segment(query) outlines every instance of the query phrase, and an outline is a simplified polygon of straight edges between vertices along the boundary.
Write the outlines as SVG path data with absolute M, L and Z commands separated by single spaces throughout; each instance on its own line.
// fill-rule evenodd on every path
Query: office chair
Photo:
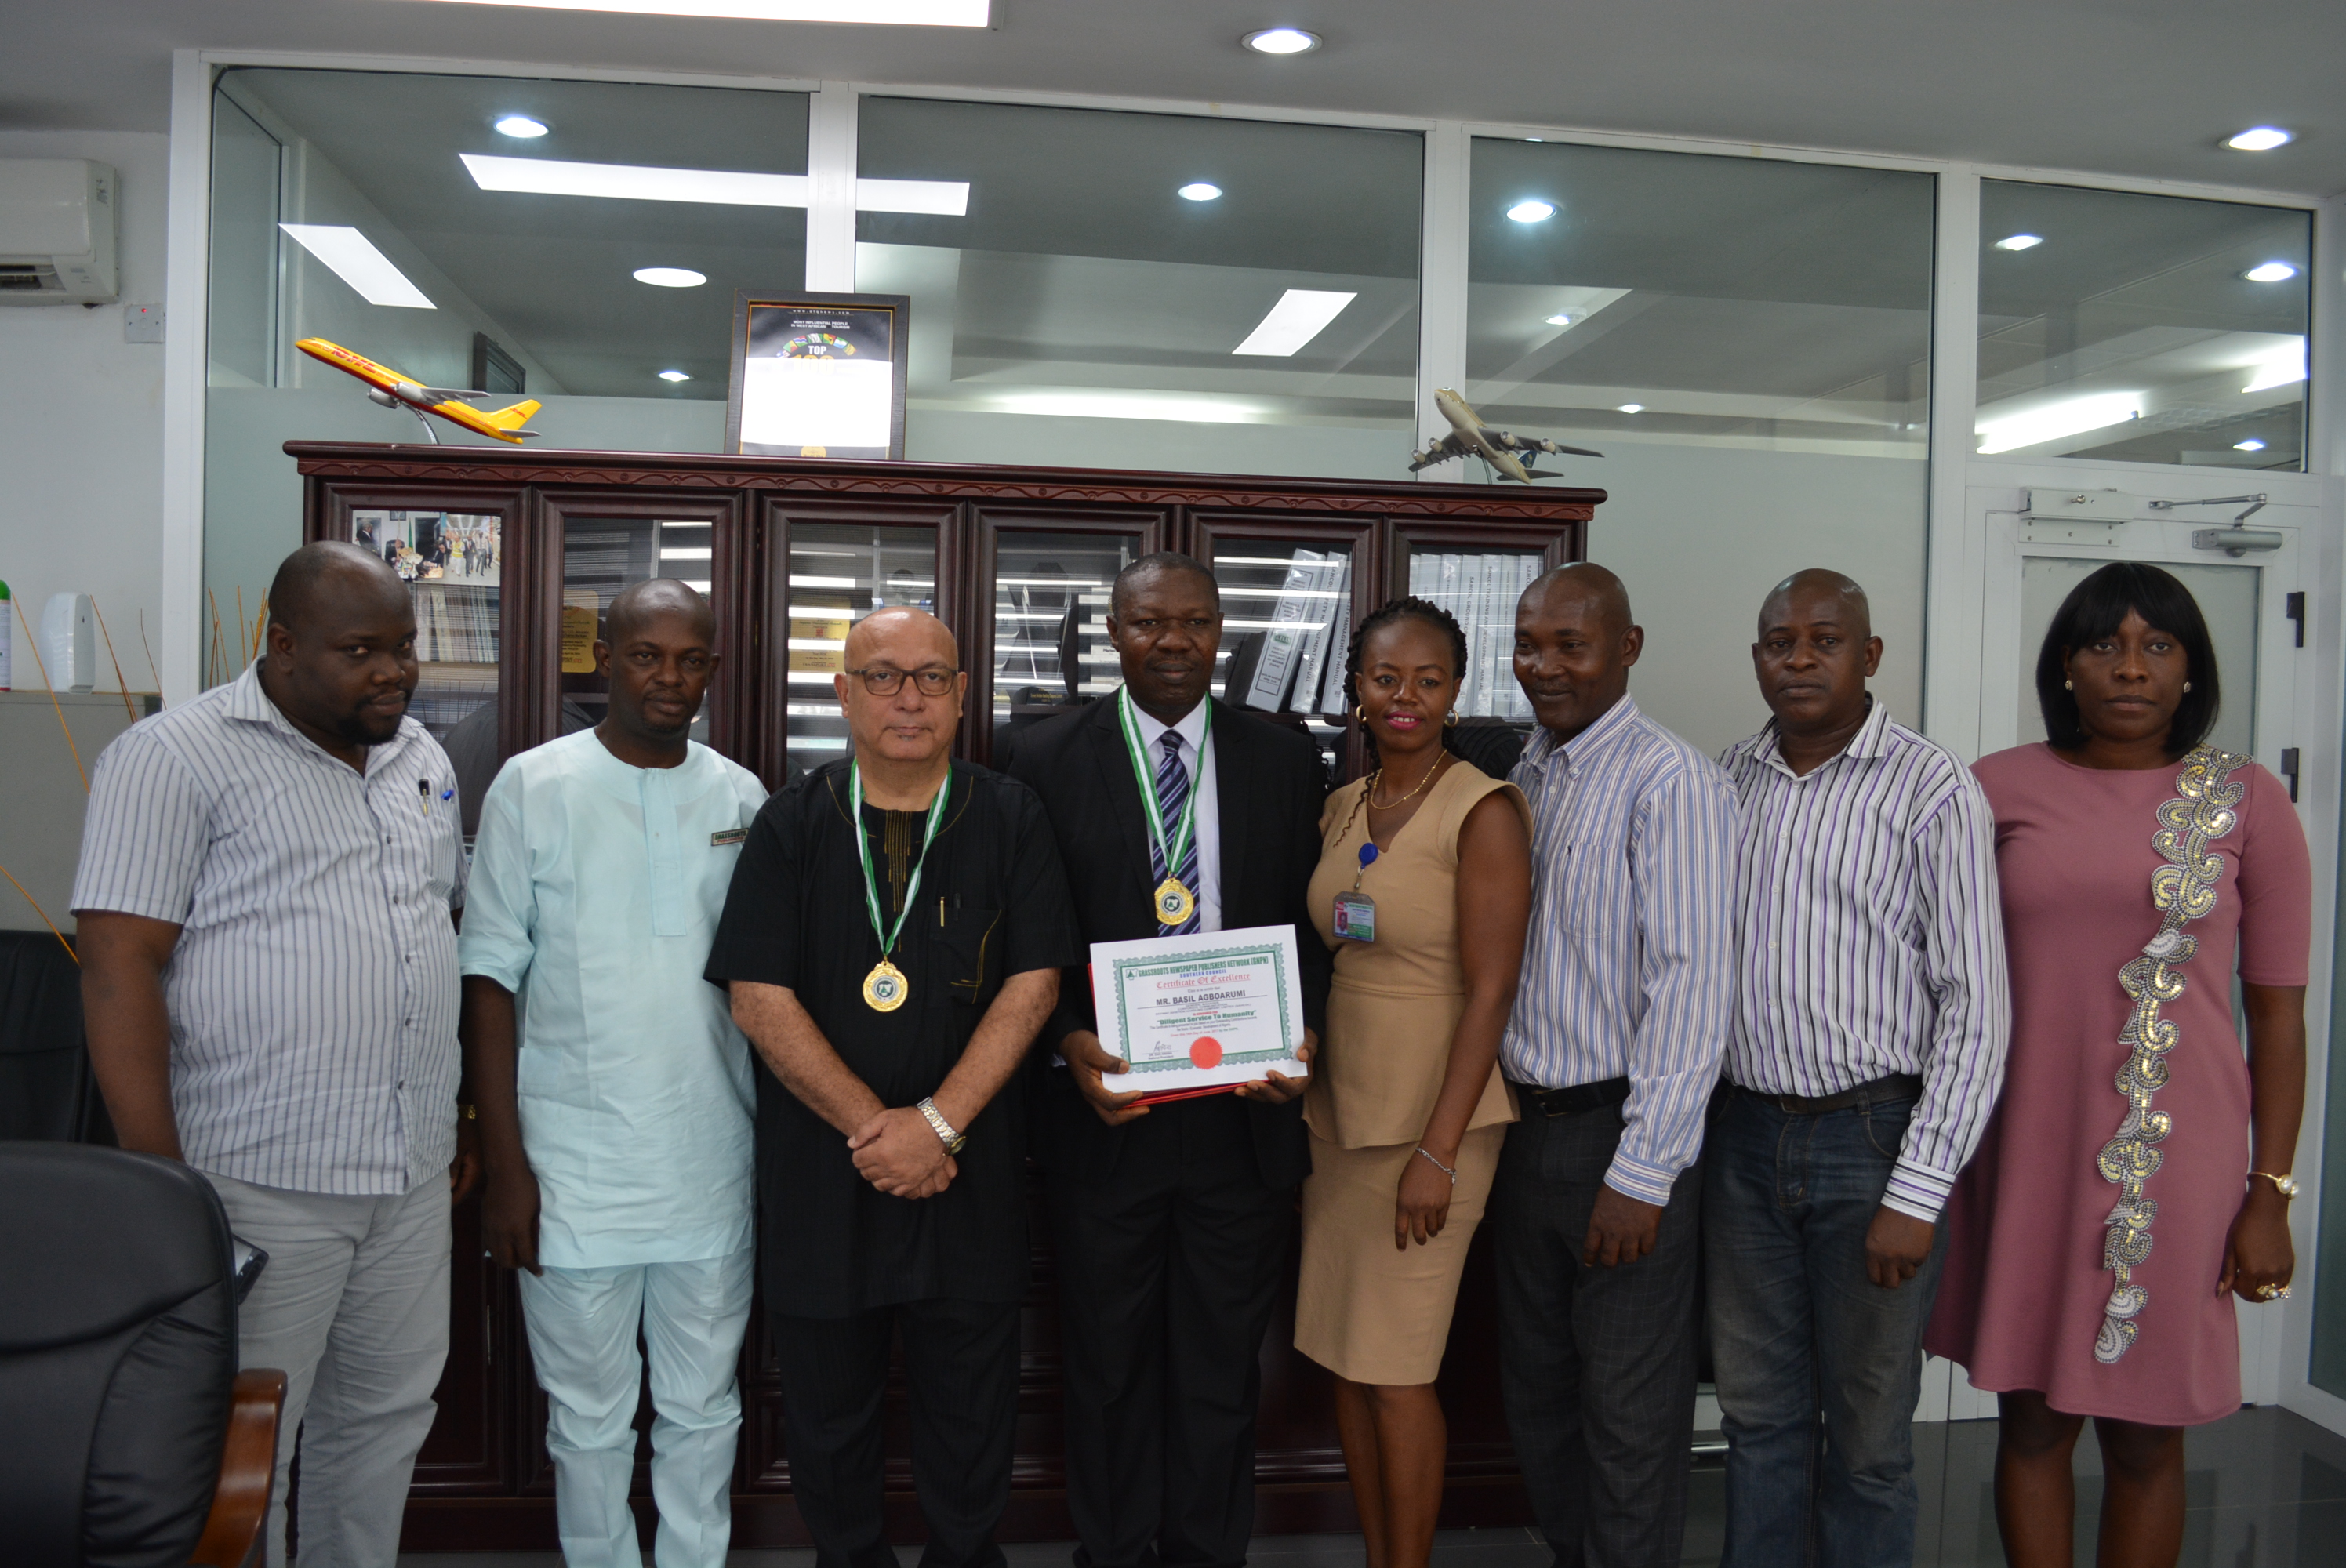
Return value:
M 239 1568 L 255 1556 L 271 1485 L 286 1378 L 278 1370 L 237 1370 L 236 1282 L 227 1219 L 214 1189 L 192 1168 L 160 1157 L 74 1144 L 0 1143 L 0 1508 L 11 1568 Z

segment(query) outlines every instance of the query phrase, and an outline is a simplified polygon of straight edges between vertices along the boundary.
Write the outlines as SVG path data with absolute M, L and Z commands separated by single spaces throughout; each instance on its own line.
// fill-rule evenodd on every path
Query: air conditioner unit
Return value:
M 117 298 L 117 172 L 109 164 L 86 159 L 0 159 L 0 306 L 107 302 Z

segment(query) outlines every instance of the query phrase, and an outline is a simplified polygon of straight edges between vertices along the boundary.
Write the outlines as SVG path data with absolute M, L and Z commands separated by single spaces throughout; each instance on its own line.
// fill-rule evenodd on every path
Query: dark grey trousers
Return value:
M 1695 1389 L 1700 1166 L 1679 1176 L 1660 1223 L 1657 1249 L 1640 1260 L 1606 1268 L 1580 1262 L 1591 1213 L 1624 1125 L 1618 1106 L 1551 1119 L 1534 1113 L 1509 1128 L 1492 1198 L 1504 1400 L 1512 1437 L 1536 1517 L 1561 1568 L 1677 1568 L 1683 1536 Z

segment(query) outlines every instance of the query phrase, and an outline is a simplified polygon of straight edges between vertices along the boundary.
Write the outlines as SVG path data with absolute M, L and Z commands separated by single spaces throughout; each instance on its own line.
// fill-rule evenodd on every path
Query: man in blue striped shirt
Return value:
M 1882 654 L 1862 588 L 1839 573 L 1810 569 L 1780 583 L 1761 606 L 1753 663 L 1774 722 L 1722 756 L 1738 794 L 1740 837 L 1738 1003 L 1726 1067 L 1734 1090 L 1718 1116 L 1707 1161 L 1705 1233 L 1718 1390 L 1729 1443 L 1727 1565 L 1751 1568 L 1822 1561 L 1841 1568 L 1889 1568 L 1912 1561 L 1917 1512 L 1910 1442 L 1922 1349 L 1945 1247 L 1936 1217 L 1978 1140 L 1999 1089 L 2010 1022 L 1990 809 L 1970 770 L 1944 748 L 1895 722 L 1865 688 Z
M 1509 1132 L 1493 1197 L 1505 1407 L 1528 1492 L 1558 1564 L 1657 1568 L 1679 1561 L 1693 1417 L 1701 1141 L 1732 1003 L 1733 806 L 1728 782 L 1703 754 L 1641 715 L 1627 687 L 1643 642 L 1620 581 L 1604 567 L 1580 564 L 1547 573 L 1524 592 L 1517 607 L 1514 669 L 1542 728 L 1511 775 L 1534 807 L 1534 903 L 1521 983 L 1501 1056 L 1523 1117 Z

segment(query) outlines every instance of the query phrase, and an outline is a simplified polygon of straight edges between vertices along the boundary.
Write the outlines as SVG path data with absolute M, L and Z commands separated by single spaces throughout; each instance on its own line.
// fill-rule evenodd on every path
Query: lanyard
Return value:
M 883 962 L 892 954 L 903 927 L 914 906 L 926 855 L 945 809 L 951 786 L 950 769 L 941 784 L 927 815 L 922 848 L 906 889 L 903 909 L 892 927 L 885 924 L 877 894 L 867 832 L 861 820 L 862 795 L 859 763 L 850 761 L 850 808 L 863 879 L 869 917 L 876 938 L 882 942 Z
M 1200 741 L 1200 765 L 1169 842 L 1152 769 L 1148 765 L 1127 687 L 1119 688 L 1117 698 L 1120 725 L 1153 841 L 1163 860 L 1167 878 L 1178 878 L 1182 859 L 1193 833 L 1205 755 L 1204 746 L 1210 740 L 1211 700 L 1206 699 L 1206 718 Z

